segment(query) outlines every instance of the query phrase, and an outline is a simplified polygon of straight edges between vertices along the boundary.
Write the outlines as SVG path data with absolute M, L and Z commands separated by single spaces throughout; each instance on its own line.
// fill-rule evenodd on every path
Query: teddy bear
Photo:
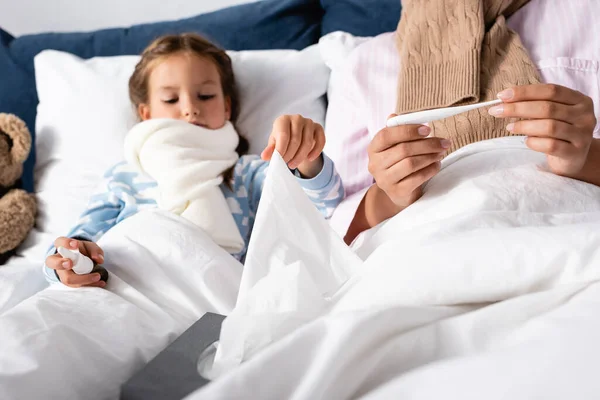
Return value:
M 31 146 L 31 135 L 25 123 L 15 115 L 11 114 L 0 113 L 0 265 L 4 264 L 15 252 L 16 248 L 23 242 L 34 225 L 37 208 L 35 196 L 20 188 L 24 162 L 28 156 Z

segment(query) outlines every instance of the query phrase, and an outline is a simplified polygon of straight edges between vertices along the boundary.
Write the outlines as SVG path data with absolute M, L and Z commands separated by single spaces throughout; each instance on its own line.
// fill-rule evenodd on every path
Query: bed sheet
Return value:
M 6 264 L 0 266 L 0 315 L 13 307 L 30 296 L 47 287 L 47 284 L 41 272 L 45 253 L 50 243 L 52 243 L 51 235 L 45 234 L 34 228 L 29 234 L 24 243 L 20 246 L 16 255 L 10 258 Z

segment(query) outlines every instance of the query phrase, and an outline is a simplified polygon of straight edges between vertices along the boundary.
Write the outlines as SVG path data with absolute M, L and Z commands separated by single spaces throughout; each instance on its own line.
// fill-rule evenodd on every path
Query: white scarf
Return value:
M 183 121 L 171 119 L 151 119 L 138 124 L 131 129 L 125 139 L 125 159 L 132 165 L 156 181 L 159 193 L 157 201 L 159 208 L 173 212 L 187 219 L 201 228 L 220 246 L 230 253 L 236 253 L 244 249 L 244 241 L 235 222 L 225 198 L 219 186 L 223 182 L 222 173 L 236 163 L 239 157 L 235 150 L 239 142 L 239 137 L 232 124 L 228 121 L 221 129 L 211 130 L 196 126 Z

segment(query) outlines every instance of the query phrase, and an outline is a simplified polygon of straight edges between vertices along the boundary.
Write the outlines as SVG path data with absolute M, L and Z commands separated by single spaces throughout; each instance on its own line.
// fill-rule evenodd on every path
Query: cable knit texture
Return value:
M 540 79 L 538 73 L 518 35 L 507 27 L 506 19 L 530 0 L 404 0 L 402 15 L 397 32 L 397 45 L 400 56 L 400 72 L 398 82 L 397 114 L 401 114 L 434 108 L 468 104 L 495 99 L 498 92 L 510 86 L 539 83 Z M 492 117 L 487 113 L 487 108 L 483 108 L 431 123 L 434 136 L 452 139 L 452 145 L 447 154 L 473 142 L 509 135 L 505 128 L 509 121 Z

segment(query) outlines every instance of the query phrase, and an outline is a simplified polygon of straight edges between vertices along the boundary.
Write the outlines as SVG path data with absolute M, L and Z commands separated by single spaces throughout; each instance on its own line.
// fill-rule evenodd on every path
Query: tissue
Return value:
M 362 265 L 362 260 L 346 246 L 341 237 L 335 233 L 307 196 L 279 154 L 275 152 L 269 166 L 250 242 L 236 306 L 223 323 L 219 342 L 212 362 L 204 362 L 200 374 L 209 379 L 214 379 L 236 367 L 256 354 L 265 347 L 329 311 L 334 296 L 342 286 Z

